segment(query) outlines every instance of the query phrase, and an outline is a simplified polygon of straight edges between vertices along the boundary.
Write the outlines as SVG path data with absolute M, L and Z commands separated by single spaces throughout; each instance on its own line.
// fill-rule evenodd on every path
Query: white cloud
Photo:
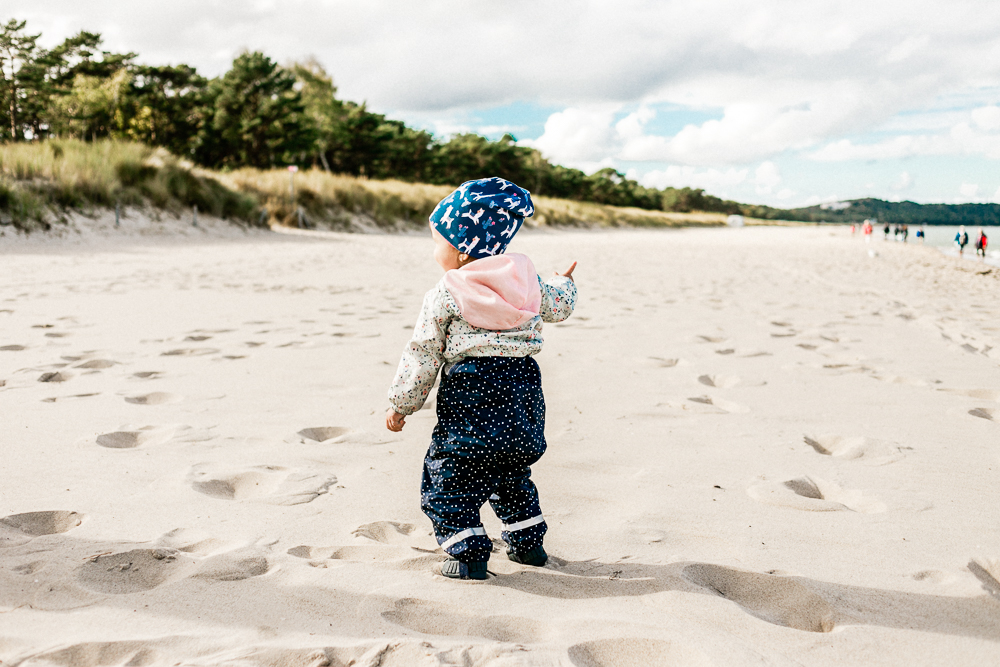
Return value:
M 789 188 L 784 188 L 778 192 L 775 196 L 778 200 L 786 200 L 793 196 L 795 192 Z
M 755 191 L 759 194 L 769 194 L 781 183 L 782 179 L 779 169 L 775 163 L 770 161 L 765 161 L 759 165 L 755 171 L 755 176 L 754 181 L 756 186 Z
M 638 179 L 634 170 L 630 170 L 630 177 L 636 179 L 644 186 L 662 189 L 667 187 L 684 188 L 682 187 L 700 188 L 711 192 L 715 192 L 722 188 L 738 185 L 746 181 L 748 170 L 731 168 L 724 170 L 713 169 L 699 170 L 690 166 L 669 165 L 666 169 L 650 171 Z
M 964 183 L 960 185 L 959 190 L 960 195 L 970 201 L 977 199 L 979 190 L 979 184 L 972 184 Z
M 991 159 L 1000 159 L 1000 134 L 983 131 L 963 121 L 955 125 L 946 133 L 896 136 L 879 142 L 864 144 L 857 144 L 850 140 L 844 139 L 829 143 L 808 156 L 818 161 L 876 160 L 895 159 L 919 156 L 960 155 L 982 155 Z M 980 118 L 983 123 L 991 122 L 988 114 L 980 114 Z
M 550 115 L 545 124 L 543 135 L 536 140 L 522 142 L 536 148 L 548 157 L 568 166 L 598 163 L 618 152 L 620 137 L 612 125 L 615 111 L 615 107 L 597 107 L 593 108 L 570 108 Z
M 994 105 L 973 109 L 970 113 L 973 122 L 977 127 L 987 131 L 994 131 L 1000 129 L 1000 107 Z
M 901 192 L 910 189 L 913 184 L 913 179 L 909 172 L 904 171 L 899 176 L 889 187 L 894 191 Z
M 641 138 L 644 132 L 644 125 L 655 117 L 655 111 L 646 106 L 642 106 L 638 111 L 630 114 L 615 124 L 615 128 L 619 136 L 626 140 Z
M 896 63 L 904 61 L 927 47 L 929 42 L 929 37 L 926 35 L 920 35 L 906 38 L 896 46 L 886 55 L 885 60 L 888 63 Z

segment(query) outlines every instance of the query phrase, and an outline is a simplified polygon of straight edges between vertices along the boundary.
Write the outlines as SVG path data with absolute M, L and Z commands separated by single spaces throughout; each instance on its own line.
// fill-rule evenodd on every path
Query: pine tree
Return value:
M 22 86 L 24 74 L 31 70 L 30 66 L 34 61 L 37 49 L 36 43 L 40 35 L 30 35 L 23 32 L 27 22 L 11 19 L 5 24 L 0 25 L 0 77 L 3 83 L 5 121 L 2 135 L 13 141 L 23 138 L 24 134 L 20 114 L 24 91 Z
M 234 60 L 232 68 L 222 77 L 213 81 L 208 93 L 213 109 L 212 119 L 203 129 L 198 153 L 203 163 L 220 166 L 250 166 L 265 168 L 298 162 L 313 152 L 316 133 L 306 114 L 301 94 L 295 90 L 295 77 L 260 52 L 243 53 Z

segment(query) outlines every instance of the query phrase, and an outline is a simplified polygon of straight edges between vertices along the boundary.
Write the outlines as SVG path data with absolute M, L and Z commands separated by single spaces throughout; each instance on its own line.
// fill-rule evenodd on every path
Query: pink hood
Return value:
M 456 302 L 464 319 L 474 327 L 491 330 L 505 330 L 520 326 L 540 314 L 541 294 L 536 271 L 530 259 L 522 254 L 510 253 L 477 260 L 459 269 L 447 271 L 444 277 L 444 285 Z

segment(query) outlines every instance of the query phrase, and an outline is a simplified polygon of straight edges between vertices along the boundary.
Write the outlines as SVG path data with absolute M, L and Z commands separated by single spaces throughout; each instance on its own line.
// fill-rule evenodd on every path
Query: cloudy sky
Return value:
M 611 165 L 650 186 L 697 186 L 724 197 L 785 207 L 869 196 L 925 202 L 1000 202 L 1000 2 L 989 0 L 593 0 L 424 1 L 414 0 L 171 0 L 0 0 L 0 17 L 23 18 L 48 46 L 82 29 L 101 32 L 109 49 L 138 52 L 143 63 L 190 63 L 207 75 L 220 75 L 243 48 L 262 50 L 281 62 L 314 55 L 334 77 L 340 96 L 443 136 L 466 130 L 496 137 L 507 131 L 556 162 L 590 171 Z

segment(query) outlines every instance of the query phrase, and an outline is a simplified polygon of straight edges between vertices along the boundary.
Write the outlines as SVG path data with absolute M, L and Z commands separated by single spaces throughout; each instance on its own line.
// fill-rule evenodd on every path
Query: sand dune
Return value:
M 576 259 L 581 298 L 574 318 L 545 329 L 546 347 L 539 357 L 546 392 L 548 453 L 533 469 L 548 522 L 550 564 L 539 570 L 507 561 L 499 544 L 500 524 L 486 508 L 483 521 L 497 545 L 486 582 L 453 582 L 436 574 L 443 557 L 419 508 L 420 465 L 434 424 L 433 399 L 395 435 L 382 426 L 386 390 L 426 289 L 440 277 L 423 236 L 249 233 L 209 219 L 174 234 L 168 221 L 115 231 L 104 218 L 89 232 L 58 239 L 0 239 L 6 278 L 0 286 L 0 400 L 3 482 L 0 486 L 0 664 L 11 665 L 411 666 L 845 665 L 997 664 L 1000 653 L 1000 513 L 994 500 L 1000 463 L 1000 276 L 922 248 L 880 243 L 875 256 L 840 228 L 753 228 L 716 230 L 525 232 L 510 249 L 528 253 L 546 275 Z

